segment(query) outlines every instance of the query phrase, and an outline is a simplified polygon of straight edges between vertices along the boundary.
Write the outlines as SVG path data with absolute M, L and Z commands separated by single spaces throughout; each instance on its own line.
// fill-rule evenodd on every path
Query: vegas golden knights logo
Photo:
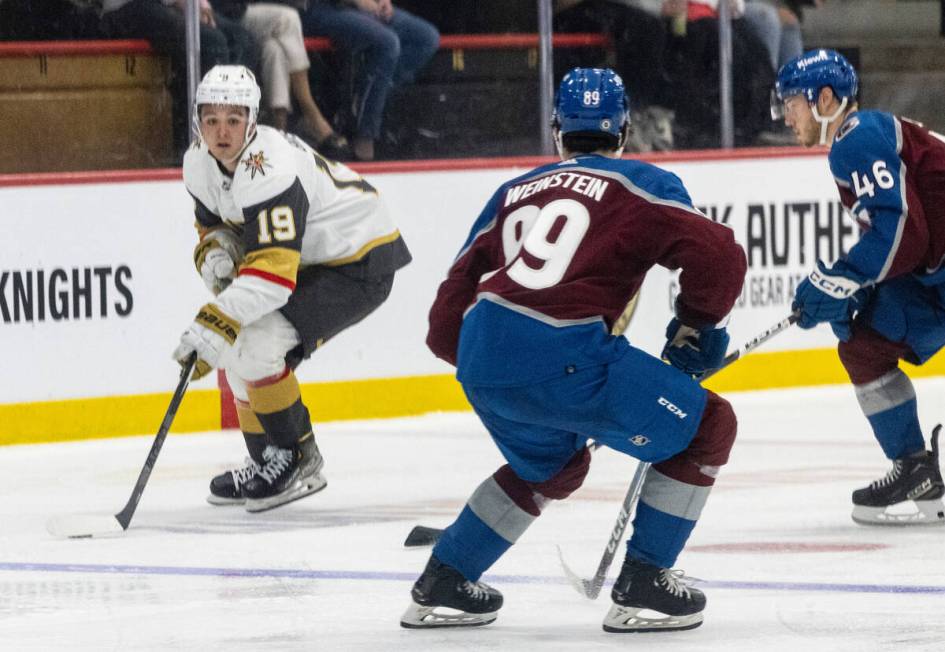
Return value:
M 251 173 L 251 179 L 254 179 L 257 172 L 263 176 L 266 174 L 266 169 L 271 169 L 271 166 L 266 159 L 263 150 L 255 153 L 248 153 L 246 158 L 241 161 L 245 167 L 244 170 Z

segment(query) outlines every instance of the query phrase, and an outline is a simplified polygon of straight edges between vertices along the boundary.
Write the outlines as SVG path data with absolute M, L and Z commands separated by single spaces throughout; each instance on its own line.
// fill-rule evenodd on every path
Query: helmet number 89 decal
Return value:
M 563 277 L 586 233 L 590 223 L 590 217 L 587 208 L 577 201 L 570 199 L 560 199 L 551 202 L 542 208 L 532 205 L 522 206 L 507 217 L 503 226 L 502 241 L 506 261 L 516 260 L 507 270 L 508 277 L 528 289 L 543 289 L 556 285 Z M 537 268 L 530 266 L 521 255 L 522 250 L 541 261 L 541 266 Z M 554 231 L 557 235 L 551 240 Z
M 583 104 L 586 106 L 595 106 L 600 104 L 600 92 L 597 90 L 589 91 L 591 90 L 586 90 L 583 94 Z

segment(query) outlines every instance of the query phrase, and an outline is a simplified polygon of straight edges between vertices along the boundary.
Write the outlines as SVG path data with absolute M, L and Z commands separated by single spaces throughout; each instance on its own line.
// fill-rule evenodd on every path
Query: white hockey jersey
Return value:
M 232 176 L 213 158 L 204 143 L 196 144 L 184 156 L 183 173 L 185 186 L 194 199 L 198 230 L 202 237 L 215 229 L 230 228 L 240 235 L 245 251 L 236 280 L 213 301 L 221 310 L 245 325 L 284 305 L 295 288 L 299 268 L 312 265 L 339 266 L 359 261 L 375 248 L 400 239 L 400 235 L 377 191 L 353 170 L 339 163 L 325 159 L 299 139 L 266 126 L 258 126 L 256 135 L 244 151 L 237 168 Z

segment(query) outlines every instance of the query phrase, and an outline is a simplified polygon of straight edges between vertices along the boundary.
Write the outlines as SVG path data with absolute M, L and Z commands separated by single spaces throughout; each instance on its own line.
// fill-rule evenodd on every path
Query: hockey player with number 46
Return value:
M 644 162 L 619 159 L 629 132 L 628 101 L 621 79 L 609 69 L 576 69 L 565 75 L 558 92 L 552 128 L 562 160 L 535 169 L 502 185 L 485 206 L 441 286 L 430 312 L 429 347 L 439 357 L 455 365 L 466 395 L 507 462 L 475 490 L 457 519 L 444 532 L 411 593 L 412 600 L 400 623 L 409 628 L 482 625 L 494 621 L 504 598 L 479 578 L 517 541 L 550 500 L 563 500 L 581 486 L 591 462 L 588 439 L 652 464 L 645 477 L 625 560 L 611 595 L 614 602 L 603 623 L 607 632 L 631 632 L 696 628 L 702 621 L 706 596 L 671 569 L 695 525 L 737 432 L 731 405 L 692 378 L 720 365 L 729 339 L 723 324 L 742 288 L 747 260 L 730 230 L 699 213 L 678 177 Z M 610 331 L 654 264 L 680 270 L 680 291 L 663 354 L 671 366 Z
M 852 493 L 854 521 L 865 524 L 898 525 L 945 524 L 942 477 L 938 460 L 939 425 L 932 431 L 931 450 L 927 452 L 917 413 L 916 395 L 910 379 L 898 368 L 900 359 L 920 366 L 945 345 L 945 138 L 918 123 L 883 112 L 859 110 L 856 97 L 858 81 L 855 70 L 840 53 L 825 49 L 809 51 L 786 63 L 778 73 L 771 114 L 794 130 L 799 143 L 806 146 L 829 145 L 829 165 L 843 203 L 862 230 L 861 237 L 845 256 L 829 265 L 821 262 L 797 288 L 793 308 L 801 313 L 798 324 L 802 329 L 829 322 L 839 341 L 839 355 L 853 385 L 861 408 L 892 468 L 886 476 Z
M 196 352 L 195 379 L 218 367 L 225 369 L 249 455 L 246 465 L 213 478 L 208 499 L 212 504 L 244 504 L 248 511 L 264 511 L 321 490 L 327 484 L 321 472 L 323 461 L 314 439 L 309 413 L 302 400 L 294 368 L 327 340 L 367 316 L 388 297 L 395 271 L 410 262 L 410 254 L 376 190 L 351 169 L 326 159 L 294 136 L 257 124 L 260 90 L 251 72 L 243 66 L 216 66 L 207 73 L 196 90 L 194 122 L 200 137 L 184 156 L 184 182 L 194 201 L 199 241 L 194 253 L 196 267 L 214 298 L 199 310 L 172 356 L 183 364 Z

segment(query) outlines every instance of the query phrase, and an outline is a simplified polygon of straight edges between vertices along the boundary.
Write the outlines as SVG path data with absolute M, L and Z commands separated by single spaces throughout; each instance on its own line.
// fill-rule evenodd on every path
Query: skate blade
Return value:
M 454 627 L 470 627 L 486 625 L 496 620 L 498 612 L 490 612 L 479 614 L 470 613 L 451 609 L 447 611 L 436 611 L 436 609 L 447 609 L 443 607 L 424 607 L 413 601 L 401 618 L 400 625 L 405 628 L 416 629 Z
M 210 494 L 206 498 L 206 500 L 209 504 L 217 506 L 242 505 L 246 502 L 246 498 L 230 498 L 222 497 Z
M 635 633 L 665 631 L 675 631 L 693 629 L 700 626 L 703 621 L 703 612 L 679 616 L 671 616 L 647 609 L 635 607 L 624 607 L 614 603 L 604 620 L 603 627 L 604 631 L 611 633 Z
M 880 526 L 914 526 L 945 525 L 945 506 L 940 499 L 923 501 L 909 501 L 888 507 L 871 507 L 859 505 L 855 505 L 851 516 L 853 521 L 861 525 Z M 892 507 L 902 506 L 908 503 L 913 503 L 917 510 L 910 512 L 887 511 Z
M 260 499 L 246 499 L 245 508 L 247 512 L 255 513 L 270 510 L 313 494 L 319 492 L 327 486 L 327 482 L 323 476 L 317 474 L 313 477 L 309 477 L 304 480 L 298 480 L 288 489 L 274 496 Z

